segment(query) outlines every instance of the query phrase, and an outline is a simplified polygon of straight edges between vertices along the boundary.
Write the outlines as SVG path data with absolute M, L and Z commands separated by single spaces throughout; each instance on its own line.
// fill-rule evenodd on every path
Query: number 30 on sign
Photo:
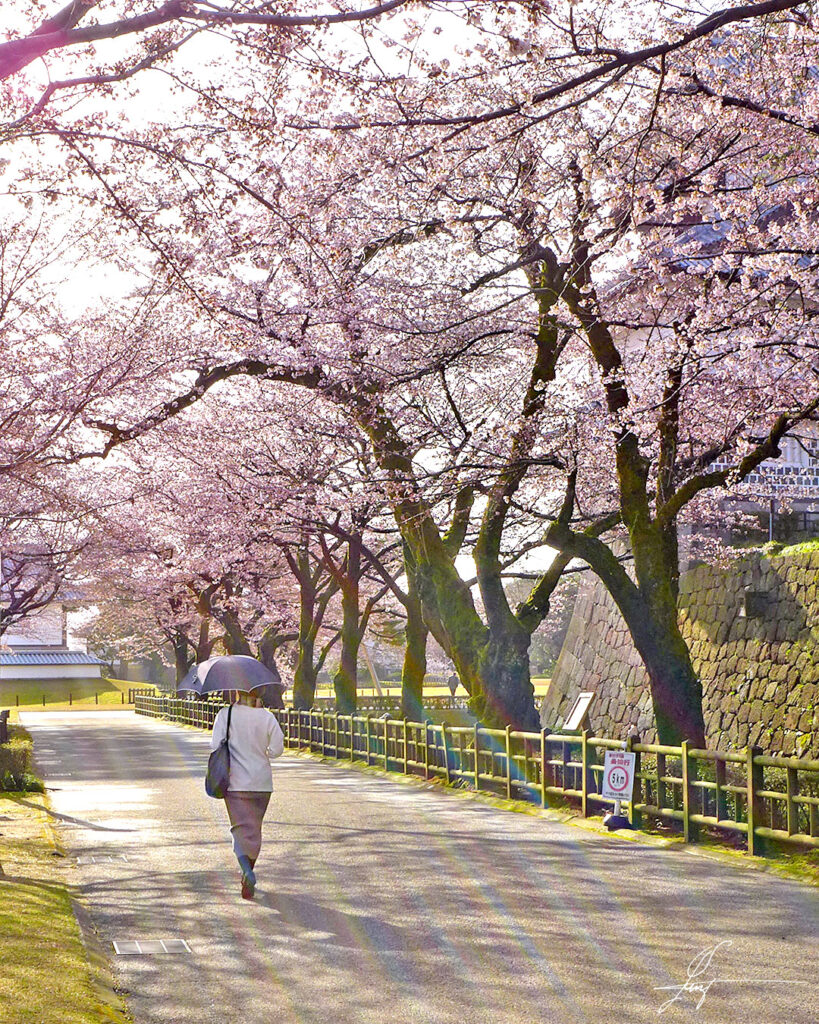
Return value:
M 631 752 L 615 751 L 606 751 L 603 776 L 602 797 L 627 802 L 631 802 L 634 782 L 634 774 L 635 754 Z

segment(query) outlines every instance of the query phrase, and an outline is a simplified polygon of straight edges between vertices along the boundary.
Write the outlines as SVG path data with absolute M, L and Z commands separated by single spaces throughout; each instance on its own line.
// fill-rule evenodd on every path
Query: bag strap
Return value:
M 225 742 L 229 743 L 229 735 L 232 707 L 234 705 L 230 704 L 228 712 L 226 729 Z

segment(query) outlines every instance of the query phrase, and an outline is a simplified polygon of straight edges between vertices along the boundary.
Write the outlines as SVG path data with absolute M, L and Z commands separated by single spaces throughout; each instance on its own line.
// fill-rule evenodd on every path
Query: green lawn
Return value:
M 100 705 L 121 705 L 128 702 L 128 689 L 147 685 L 124 680 L 103 679 L 96 681 L 83 681 L 79 680 L 62 682 L 29 680 L 4 682 L 0 681 L 0 708 L 17 706 L 30 708 L 45 707 L 55 710 L 79 704 L 86 707 Z

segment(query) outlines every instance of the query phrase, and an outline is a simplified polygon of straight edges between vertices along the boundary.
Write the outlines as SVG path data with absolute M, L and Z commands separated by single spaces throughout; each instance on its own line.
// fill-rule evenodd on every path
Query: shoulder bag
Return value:
M 230 722 L 232 710 L 232 704 L 228 710 L 227 722 L 225 738 L 220 744 L 218 748 L 210 753 L 205 781 L 205 790 L 208 795 L 217 799 L 223 799 L 229 787 L 230 757 L 229 738 Z

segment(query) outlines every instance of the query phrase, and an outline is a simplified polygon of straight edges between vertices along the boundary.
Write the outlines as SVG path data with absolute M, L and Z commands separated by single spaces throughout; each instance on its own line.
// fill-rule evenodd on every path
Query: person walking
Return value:
M 219 711 L 214 722 L 211 744 L 211 751 L 216 750 L 225 738 L 230 712 L 230 727 L 228 737 L 230 756 L 229 785 L 225 797 L 234 851 L 242 872 L 241 893 L 243 898 L 252 900 L 256 884 L 255 865 L 260 853 L 262 822 L 269 803 L 273 787 L 270 760 L 281 755 L 284 748 L 283 733 L 275 716 L 261 705 L 254 693 L 239 693 L 236 703 Z

